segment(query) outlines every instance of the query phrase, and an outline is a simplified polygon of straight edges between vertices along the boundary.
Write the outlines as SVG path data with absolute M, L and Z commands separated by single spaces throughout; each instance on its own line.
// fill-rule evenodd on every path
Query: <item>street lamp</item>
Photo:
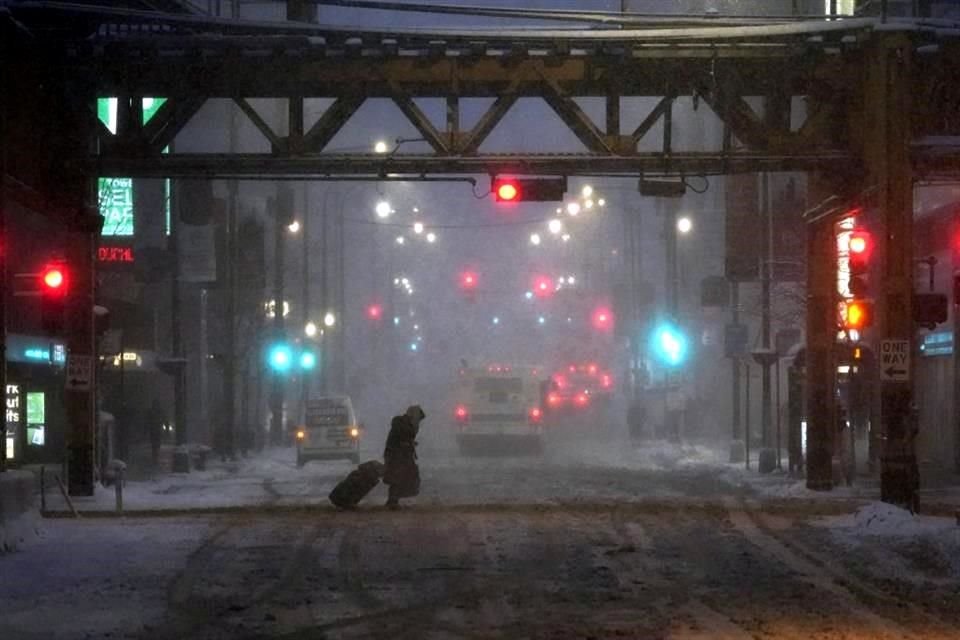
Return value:
M 380 140 L 375 143 L 374 148 L 374 152 L 378 154 L 384 154 L 388 152 L 389 148 L 386 142 L 382 140 Z
M 404 245 L 405 243 L 405 238 L 402 236 L 397 236 L 395 242 L 396 240 L 396 244 L 400 245 Z
M 426 239 L 428 243 L 432 243 L 431 244 L 435 242 L 437 238 L 436 234 L 432 232 L 431 232 L 426 235 Z
M 578 215 L 581 209 L 580 204 L 576 202 L 571 202 L 567 204 L 567 212 L 569 215 L 574 217 Z
M 385 219 L 390 216 L 392 212 L 392 208 L 389 202 L 385 201 L 381 201 L 376 204 L 375 211 L 377 216 L 381 219 Z
M 293 220 L 287 227 L 288 231 L 292 233 L 296 233 L 300 230 L 301 226 L 299 221 Z
M 325 315 L 323 321 L 324 325 L 329 328 L 333 327 L 336 323 L 336 318 L 334 313 L 328 311 Z
M 413 230 L 415 234 L 419 235 L 423 233 L 424 231 L 424 224 L 421 222 L 415 222 L 413 226 Z
M 304 332 L 307 337 L 313 338 L 318 334 L 318 328 L 315 322 L 309 321 L 305 326 Z
M 591 185 L 585 185 L 582 189 L 581 193 L 584 198 L 590 198 L 593 193 L 593 189 Z
M 689 233 L 692 229 L 692 220 L 688 217 L 682 217 L 677 220 L 677 229 L 680 233 L 685 234 Z
M 557 235 L 562 231 L 563 227 L 562 222 L 558 219 L 551 219 L 548 223 L 548 228 L 551 234 Z
M 568 243 L 571 237 L 570 234 L 564 234 L 561 236 L 561 240 L 566 243 L 567 241 Z
M 530 237 L 530 241 L 531 245 L 535 246 L 539 246 L 541 243 L 541 238 L 539 234 L 537 233 L 533 233 Z

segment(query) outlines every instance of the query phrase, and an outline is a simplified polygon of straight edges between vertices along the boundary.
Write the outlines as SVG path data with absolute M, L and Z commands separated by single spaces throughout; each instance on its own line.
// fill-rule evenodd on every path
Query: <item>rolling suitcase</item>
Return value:
M 353 509 L 372 490 L 378 485 L 383 475 L 384 469 L 383 464 L 377 461 L 370 461 L 360 465 L 354 470 L 350 472 L 346 478 L 336 485 L 329 495 L 330 501 L 336 506 L 342 509 Z

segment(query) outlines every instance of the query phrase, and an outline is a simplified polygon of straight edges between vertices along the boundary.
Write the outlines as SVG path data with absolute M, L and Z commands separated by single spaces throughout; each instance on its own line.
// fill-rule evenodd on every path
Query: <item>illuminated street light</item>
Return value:
M 563 227 L 562 222 L 558 219 L 551 219 L 548 223 L 548 228 L 551 234 L 557 235 L 562 231 Z
M 410 286 L 410 282 L 408 278 L 405 277 L 400 280 L 400 285 L 401 283 L 404 287 L 408 287 Z
M 323 321 L 325 326 L 329 328 L 334 326 L 336 323 L 336 318 L 333 312 L 327 312 L 324 317 Z
M 300 230 L 301 226 L 299 221 L 293 220 L 286 228 L 292 233 L 296 233 Z
M 571 216 L 577 216 L 581 209 L 580 204 L 576 202 L 571 202 L 567 204 L 567 213 Z
M 426 235 L 426 239 L 428 243 L 432 243 L 431 244 L 435 242 L 437 238 L 436 234 L 432 232 L 431 232 Z
M 494 316 L 492 320 L 492 323 L 495 325 L 499 325 L 500 321 L 500 319 L 498 316 Z
M 563 242 L 567 242 L 569 241 L 571 237 L 570 234 L 563 234 L 561 237 L 561 238 Z
M 402 236 L 398 236 L 396 239 L 396 243 L 399 245 L 404 245 L 405 241 L 405 238 Z
M 375 211 L 377 216 L 382 219 L 385 219 L 390 216 L 392 212 L 392 208 L 388 201 L 381 201 L 376 204 Z
M 599 205 L 597 206 L 604 207 L 606 204 L 606 202 L 604 198 L 600 198 L 597 203 Z
M 375 153 L 382 154 L 387 153 L 389 149 L 388 144 L 384 141 L 380 140 L 375 143 L 374 148 Z
M 541 243 L 541 238 L 539 234 L 535 233 L 533 233 L 530 237 L 530 243 L 534 246 L 539 246 Z
M 588 210 L 592 209 L 594 205 L 594 201 L 591 199 L 586 199 L 584 203 L 584 208 Z
M 415 234 L 419 235 L 423 233 L 424 231 L 424 224 L 421 222 L 415 222 L 413 226 L 413 230 Z
M 569 285 L 573 285 L 577 282 L 576 281 L 575 277 L 571 275 L 567 278 L 567 282 Z
M 318 332 L 318 327 L 313 321 L 306 323 L 304 331 L 306 336 L 312 338 L 316 336 Z
M 590 198 L 593 193 L 593 189 L 591 185 L 585 185 L 582 189 L 581 193 L 584 198 Z
M 684 234 L 689 233 L 692 229 L 692 220 L 688 217 L 682 217 L 677 220 L 677 229 L 680 233 Z
M 524 293 L 526 300 L 530 300 L 532 299 L 534 295 L 532 291 L 528 291 Z

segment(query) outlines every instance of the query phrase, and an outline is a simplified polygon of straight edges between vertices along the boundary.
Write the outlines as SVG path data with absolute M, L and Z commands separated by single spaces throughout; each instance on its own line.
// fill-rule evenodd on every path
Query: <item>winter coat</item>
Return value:
M 391 485 L 392 493 L 400 497 L 410 497 L 418 495 L 420 486 L 420 477 L 416 453 L 416 440 L 418 428 L 408 417 L 404 416 L 395 416 L 392 420 L 384 452 L 385 470 L 383 480 L 386 485 Z

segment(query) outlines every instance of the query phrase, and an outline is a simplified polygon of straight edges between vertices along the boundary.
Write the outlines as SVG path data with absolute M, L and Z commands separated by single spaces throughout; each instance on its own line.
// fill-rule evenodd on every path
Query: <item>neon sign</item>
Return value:
M 134 263 L 134 252 L 132 247 L 126 246 L 100 246 L 97 251 L 97 261 L 100 263 L 126 263 L 130 264 Z

